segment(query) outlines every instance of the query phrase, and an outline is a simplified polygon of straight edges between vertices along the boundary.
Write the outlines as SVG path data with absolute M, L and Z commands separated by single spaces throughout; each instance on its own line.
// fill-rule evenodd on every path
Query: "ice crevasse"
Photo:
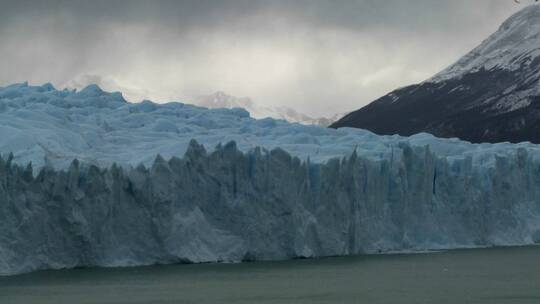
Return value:
M 94 86 L 81 91 L 59 91 L 48 85 L 36 87 L 18 84 L 0 89 L 0 227 L 0 274 L 13 274 L 42 269 L 70 268 L 80 266 L 128 266 L 184 262 L 232 262 L 344 255 L 384 251 L 417 250 L 502 245 L 525 245 L 540 242 L 540 152 L 537 145 L 528 144 L 472 144 L 454 139 L 439 139 L 423 133 L 412 137 L 378 136 L 363 130 L 346 129 L 334 130 L 313 126 L 303 126 L 270 119 L 254 120 L 244 110 L 210 110 L 183 104 L 126 103 L 119 93 L 107 93 Z

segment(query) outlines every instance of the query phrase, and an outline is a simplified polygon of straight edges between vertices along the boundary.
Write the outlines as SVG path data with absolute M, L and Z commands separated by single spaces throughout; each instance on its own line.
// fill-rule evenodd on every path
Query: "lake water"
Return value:
M 529 303 L 540 304 L 540 247 L 524 247 L 520 248 L 507 248 L 452 251 L 426 254 L 362 256 L 341 258 L 236 264 L 175 265 L 117 269 L 82 269 L 38 272 L 19 276 L 0 277 L 0 304 L 18 303 L 22 304 L 45 303 L 57 304 L 108 303 L 293 303 L 427 303 L 431 304 L 452 303 L 520 304 Z

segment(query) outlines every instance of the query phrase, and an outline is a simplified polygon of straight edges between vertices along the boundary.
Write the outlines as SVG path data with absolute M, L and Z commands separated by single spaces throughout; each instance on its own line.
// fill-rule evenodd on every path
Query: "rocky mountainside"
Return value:
M 505 21 L 500 28 L 480 45 L 457 62 L 425 82 L 398 89 L 357 111 L 351 113 L 332 125 L 334 128 L 347 127 L 363 128 L 379 134 L 391 134 L 410 135 L 422 132 L 427 132 L 440 137 L 454 137 L 473 142 L 517 142 L 528 141 L 540 144 L 540 6 L 536 4 L 525 8 Z

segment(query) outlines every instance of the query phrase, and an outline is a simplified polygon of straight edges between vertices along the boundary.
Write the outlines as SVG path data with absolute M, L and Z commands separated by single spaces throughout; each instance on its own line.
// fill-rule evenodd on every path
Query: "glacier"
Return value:
M 410 137 L 378 136 L 367 131 L 346 128 L 337 130 L 294 124 L 270 119 L 254 120 L 244 109 L 212 110 L 179 103 L 155 104 L 149 101 L 138 104 L 125 103 L 120 93 L 107 93 L 93 85 L 81 91 L 59 91 L 50 85 L 31 86 L 25 83 L 0 88 L 0 267 L 0 274 L 7 275 L 45 269 L 103 266 L 108 267 L 177 263 L 230 262 L 307 258 L 396 251 L 535 244 L 540 242 L 540 152 L 538 146 L 528 143 L 473 144 L 455 139 L 439 139 L 425 133 Z
M 0 88 L 0 153 L 13 153 L 15 162 L 25 165 L 31 161 L 36 171 L 45 166 L 51 166 L 57 169 L 66 169 L 74 159 L 105 168 L 115 164 L 126 167 L 135 167 L 141 163 L 148 167 L 158 154 L 167 159 L 184 154 L 191 139 L 195 139 L 209 151 L 213 150 L 217 145 L 235 141 L 239 149 L 245 153 L 259 146 L 268 150 L 281 148 L 296 157 L 318 163 L 350 155 L 355 151 L 366 157 L 374 159 L 389 158 L 399 143 L 406 142 L 414 146 L 429 145 L 437 155 L 452 158 L 472 157 L 474 162 L 493 162 L 495 155 L 511 153 L 517 148 L 525 148 L 539 156 L 540 147 L 529 143 L 514 145 L 507 143 L 491 144 L 473 144 L 455 139 L 439 139 L 427 134 L 418 134 L 411 137 L 389 136 L 379 136 L 365 130 L 350 128 L 333 129 L 289 123 L 283 120 L 251 118 L 248 112 L 241 108 L 229 109 L 209 109 L 179 102 L 158 104 L 148 101 L 128 103 L 119 92 L 113 93 L 105 92 L 95 85 L 91 85 L 80 91 L 57 90 L 50 84 L 30 86 L 27 82 Z

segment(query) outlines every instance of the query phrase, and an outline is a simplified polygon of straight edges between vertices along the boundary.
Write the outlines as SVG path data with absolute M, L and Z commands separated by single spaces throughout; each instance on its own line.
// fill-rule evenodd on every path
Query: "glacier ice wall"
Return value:
M 183 158 L 168 159 L 158 156 L 150 167 L 128 168 L 114 165 L 108 168 L 87 165 L 76 160 L 64 171 L 44 166 L 36 175 L 31 167 L 14 163 L 12 155 L 0 158 L 0 274 L 12 274 L 41 269 L 87 266 L 129 266 L 159 263 L 263 260 L 331 256 L 380 251 L 433 249 L 498 245 L 521 245 L 540 242 L 540 162 L 524 148 L 496 157 L 489 165 L 481 165 L 468 157 L 450 159 L 438 156 L 427 146 L 420 147 L 402 143 L 394 150 L 391 158 L 375 160 L 356 153 L 346 157 L 322 163 L 303 161 L 280 149 L 268 151 L 259 148 L 245 154 L 232 142 L 208 153 L 202 145 L 192 140 Z

